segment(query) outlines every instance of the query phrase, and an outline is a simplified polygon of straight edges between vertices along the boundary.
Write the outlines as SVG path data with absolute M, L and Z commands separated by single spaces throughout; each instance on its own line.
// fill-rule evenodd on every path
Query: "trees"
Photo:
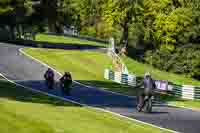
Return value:
M 145 0 L 145 11 L 144 15 L 145 19 L 144 24 L 145 22 L 145 39 L 151 41 L 154 45 L 154 49 L 146 54 L 146 62 L 150 63 L 159 68 L 163 70 L 170 71 L 177 73 L 181 73 L 193 78 L 200 79 L 200 72 L 198 68 L 200 64 L 199 59 L 199 47 L 197 47 L 199 42 L 199 32 L 200 28 L 199 23 L 200 8 L 198 0 Z M 150 54 L 154 58 L 150 60 Z
M 146 0 L 145 3 L 145 15 L 144 13 L 145 21 L 145 26 L 146 30 L 145 35 L 145 39 L 150 40 L 152 40 L 157 48 L 161 48 L 168 49 L 173 51 L 178 42 L 178 41 L 182 39 L 180 35 L 178 38 L 178 35 L 183 34 L 184 30 L 191 24 L 192 15 L 192 11 L 190 7 L 186 7 L 185 5 L 178 4 L 179 1 L 175 2 L 176 0 L 173 1 L 169 0 L 155 0 L 149 1 L 151 0 Z
M 5 26 L 9 26 L 10 33 L 11 39 L 15 39 L 14 28 L 20 26 L 18 25 L 24 21 L 24 17 L 28 15 L 30 7 L 31 6 L 28 6 L 30 2 L 29 0 L 24 1 L 20 0 L 2 0 L 4 1 L 0 1 L 0 16 L 2 21 L 0 22 L 1 26 L 1 27 L 5 28 Z M 17 29 L 19 29 L 18 27 Z
M 143 4 L 142 1 L 134 0 L 122 0 L 124 1 L 118 0 L 108 0 L 105 7 L 104 12 L 104 18 L 107 25 L 110 29 L 110 32 L 116 32 L 116 27 L 120 28 L 121 32 L 120 44 L 124 44 L 125 47 L 128 47 L 129 37 L 129 29 L 131 24 L 133 23 L 137 23 L 138 21 L 138 16 L 141 16 L 142 8 Z
M 63 6 L 64 0 L 4 0 L 0 1 L 0 15 L 8 20 L 4 19 L 6 21 L 4 25 L 8 23 L 12 30 L 14 26 L 21 35 L 21 28 L 22 30 L 24 25 L 29 25 L 29 27 L 34 26 L 32 25 L 37 26 L 36 23 L 39 25 L 44 25 L 46 19 L 49 31 L 52 32 L 62 33 L 63 31 L 64 17 L 65 19 L 64 13 L 64 9 L 62 9 L 66 7 Z M 4 22 L 5 21 L 1 22 L 3 24 Z
M 86 0 L 82 2 L 79 1 L 81 0 L 75 0 L 78 6 L 76 8 L 78 7 L 79 8 L 75 10 L 78 12 L 77 18 L 79 18 L 80 30 L 81 34 L 83 34 L 97 37 L 102 38 L 108 37 L 105 30 L 106 28 L 104 24 L 105 24 L 103 19 L 104 5 L 105 4 L 107 0 Z
M 73 19 L 73 20 L 78 28 L 79 27 L 81 34 L 84 34 L 93 36 L 101 38 L 108 38 L 114 36 L 118 43 L 123 44 L 127 47 L 128 45 L 129 40 L 131 36 L 129 36 L 131 27 L 132 27 L 131 24 L 136 23 L 141 23 L 142 12 L 142 8 L 143 4 L 142 1 L 134 0 L 127 0 L 123 1 L 119 0 L 86 0 L 82 1 L 78 0 L 71 0 L 68 9 L 70 8 L 70 12 L 71 12 L 75 13 L 72 16 L 77 19 Z

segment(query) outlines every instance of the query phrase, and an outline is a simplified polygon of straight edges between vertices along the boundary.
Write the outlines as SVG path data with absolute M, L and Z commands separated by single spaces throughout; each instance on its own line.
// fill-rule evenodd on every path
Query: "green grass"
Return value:
M 159 98 L 164 101 L 166 101 L 169 103 L 167 104 L 173 105 L 178 107 L 182 107 L 191 108 L 199 110 L 200 108 L 200 100 L 188 100 L 179 98 L 172 96 L 167 95 L 163 95 L 161 96 L 160 94 Z
M 95 109 L 88 107 L 83 107 L 55 99 L 41 94 L 37 94 L 23 88 L 18 87 L 4 80 L 0 80 L 0 127 L 1 133 L 82 133 L 86 131 L 88 133 L 109 133 L 113 132 L 120 133 L 131 133 L 135 132 L 146 133 L 152 132 L 156 133 L 163 132 L 168 132 L 163 130 L 139 123 L 135 121 L 130 121 L 126 119 L 117 117 L 105 112 L 98 111 Z
M 138 76 L 139 76 L 143 77 L 145 72 L 150 71 L 153 77 L 153 78 L 161 80 L 166 80 L 174 83 L 180 85 L 186 84 L 191 85 L 195 85 L 200 86 L 200 81 L 194 80 L 190 78 L 185 77 L 184 75 L 180 75 L 176 74 L 163 71 L 161 71 L 152 67 L 150 66 L 152 65 L 144 64 L 140 63 L 128 57 L 123 57 L 123 60 L 126 65 L 128 68 L 129 72 L 130 72 Z
M 86 40 L 73 37 L 62 36 L 50 35 L 41 34 L 37 34 L 36 37 L 36 41 L 49 42 L 51 45 L 52 43 L 56 45 L 58 43 L 64 44 L 68 45 L 66 44 L 81 45 L 89 45 L 94 46 L 107 47 L 108 45 L 108 44 L 96 42 L 94 41 L 90 41 Z
M 200 100 L 193 100 L 195 101 L 189 100 L 175 100 L 173 101 L 169 101 L 169 104 L 174 105 L 179 107 L 183 107 L 190 108 L 198 110 L 200 109 Z
M 123 85 L 107 80 L 104 79 L 104 70 L 112 65 L 111 59 L 105 54 L 104 53 L 87 51 L 74 51 L 68 50 L 70 51 L 62 50 L 43 49 L 39 49 L 29 48 L 28 49 L 24 49 L 25 52 L 34 57 L 38 59 L 52 67 L 57 69 L 58 71 L 62 73 L 65 71 L 70 71 L 72 74 L 73 79 L 77 80 L 82 83 L 93 86 L 98 87 L 117 92 L 129 95 L 136 95 L 138 91 L 138 89 L 134 88 L 130 88 L 129 86 Z
M 92 80 L 90 79 L 97 80 L 102 80 L 104 69 L 105 68 L 111 65 L 111 61 L 105 54 L 97 52 L 84 51 L 68 50 L 69 51 L 63 50 L 62 50 L 42 49 L 27 48 L 29 49 L 24 49 L 24 51 L 32 56 L 37 58 L 42 61 L 50 65 L 60 71 L 60 72 L 69 71 L 71 72 L 74 79 L 79 80 Z

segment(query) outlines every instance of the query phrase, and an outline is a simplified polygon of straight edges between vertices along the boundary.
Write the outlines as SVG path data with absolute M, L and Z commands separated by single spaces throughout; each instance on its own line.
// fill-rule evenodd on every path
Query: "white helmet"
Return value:
M 150 76 L 152 75 L 148 72 L 145 73 L 145 78 L 146 76 Z

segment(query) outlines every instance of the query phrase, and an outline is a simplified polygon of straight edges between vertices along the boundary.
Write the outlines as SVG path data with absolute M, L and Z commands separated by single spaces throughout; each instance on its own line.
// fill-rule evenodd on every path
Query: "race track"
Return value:
M 44 84 L 43 74 L 47 68 L 43 65 L 25 56 L 19 52 L 19 49 L 24 47 L 22 46 L 13 45 L 2 43 L 0 43 L 0 72 L 9 79 L 14 81 L 22 85 L 30 87 L 37 90 L 44 91 L 57 96 L 64 97 L 71 100 L 81 103 L 96 107 L 103 108 L 110 111 L 132 118 L 146 122 L 156 125 L 160 127 L 166 128 L 180 132 L 187 133 L 200 133 L 200 127 L 199 125 L 200 121 L 200 112 L 187 109 L 165 106 L 158 105 L 160 106 L 153 107 L 153 112 L 150 114 L 140 113 L 136 112 L 135 107 L 136 107 L 135 98 L 133 98 L 117 94 L 107 92 L 99 90 L 95 88 L 88 88 L 84 86 L 74 83 L 73 85 L 72 96 L 64 96 L 59 89 L 51 90 L 47 90 Z M 56 80 L 61 76 L 56 74 Z

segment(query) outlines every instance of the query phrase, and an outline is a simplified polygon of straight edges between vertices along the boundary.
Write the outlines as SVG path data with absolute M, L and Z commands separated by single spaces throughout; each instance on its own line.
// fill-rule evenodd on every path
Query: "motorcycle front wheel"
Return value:
M 151 98 L 146 101 L 145 102 L 144 108 L 144 112 L 149 113 L 153 112 L 152 111 L 152 102 Z

